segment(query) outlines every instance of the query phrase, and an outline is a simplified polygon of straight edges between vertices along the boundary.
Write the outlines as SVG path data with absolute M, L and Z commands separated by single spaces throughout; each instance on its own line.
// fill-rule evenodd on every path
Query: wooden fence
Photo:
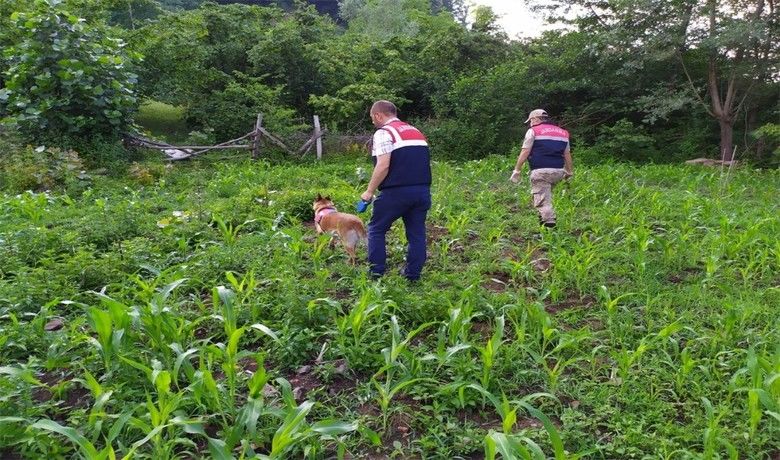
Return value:
M 263 140 L 273 144 L 291 155 L 303 156 L 315 147 L 318 161 L 322 158 L 323 150 L 322 138 L 328 129 L 321 129 L 320 120 L 316 114 L 313 118 L 314 129 L 311 135 L 299 149 L 293 150 L 283 140 L 269 132 L 262 124 L 263 114 L 258 114 L 255 125 L 252 131 L 240 137 L 214 145 L 208 146 L 194 145 L 175 146 L 167 143 L 130 134 L 125 134 L 125 145 L 159 150 L 167 156 L 170 161 L 184 160 L 212 150 L 239 149 L 251 150 L 251 159 L 257 159 L 261 157 Z

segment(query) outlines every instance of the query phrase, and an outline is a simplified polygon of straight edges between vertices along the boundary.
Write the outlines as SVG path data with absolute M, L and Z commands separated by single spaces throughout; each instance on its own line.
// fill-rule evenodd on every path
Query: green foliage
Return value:
M 767 162 L 772 163 L 776 166 L 780 163 L 780 124 L 769 123 L 762 126 L 752 133 L 754 137 L 764 144 L 762 147 L 770 152 L 769 159 Z
M 33 11 L 13 13 L 12 20 L 19 31 L 19 41 L 5 50 L 5 56 L 9 63 L 5 88 L 0 89 L 0 100 L 7 115 L 6 122 L 17 124 L 23 136 L 32 141 L 58 140 L 63 136 L 89 137 L 96 135 L 116 135 L 128 126 L 136 104 L 134 89 L 136 75 L 130 70 L 140 55 L 124 50 L 122 41 L 112 37 L 100 26 L 85 24 L 83 20 L 71 14 L 56 0 L 37 0 Z
M 621 160 L 634 161 L 646 161 L 657 157 L 653 138 L 647 133 L 643 126 L 636 126 L 630 120 L 623 119 L 618 121 L 613 126 L 605 126 L 601 128 L 601 132 L 593 148 L 597 151 L 604 157 L 613 157 Z M 667 155 L 663 160 L 668 160 L 671 155 Z
M 259 82 L 245 79 L 242 83 L 232 81 L 228 82 L 224 90 L 213 91 L 209 96 L 192 103 L 186 115 L 191 123 L 212 130 L 216 138 L 222 141 L 238 137 L 251 131 L 254 127 L 255 122 L 258 112 L 264 115 L 263 124 L 275 133 L 280 134 L 296 131 L 303 128 L 296 122 L 295 111 L 282 105 L 280 98 L 281 89 L 271 88 Z
M 397 106 L 402 106 L 407 100 L 395 94 L 389 89 L 380 84 L 368 83 L 358 83 L 344 86 L 333 95 L 310 96 L 310 104 L 316 113 L 321 114 L 329 123 L 335 129 L 351 127 L 355 124 L 368 119 L 368 112 L 373 102 L 381 99 L 394 101 Z
M 340 2 L 340 16 L 348 21 L 350 30 L 367 35 L 379 41 L 386 41 L 394 37 L 400 36 L 413 37 L 419 32 L 419 24 L 410 18 L 410 8 L 408 7 L 411 2 L 407 0 L 379 0 L 353 1 Z
M 84 164 L 76 151 L 43 146 L 35 147 L 29 146 L 0 156 L 0 182 L 7 191 L 20 192 L 27 190 L 39 191 L 76 185 L 81 181 L 88 181 L 88 176 L 83 174 Z

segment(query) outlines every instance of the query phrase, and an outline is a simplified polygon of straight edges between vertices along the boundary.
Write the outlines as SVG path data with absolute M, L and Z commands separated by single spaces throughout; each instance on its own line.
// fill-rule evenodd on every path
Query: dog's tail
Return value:
M 345 238 L 345 244 L 350 247 L 356 247 L 361 240 L 367 240 L 367 234 L 365 229 L 361 227 L 351 229 L 346 233 Z

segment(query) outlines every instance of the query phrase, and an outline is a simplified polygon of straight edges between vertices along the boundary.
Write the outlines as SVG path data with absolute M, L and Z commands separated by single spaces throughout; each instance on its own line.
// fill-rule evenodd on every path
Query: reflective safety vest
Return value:
M 528 162 L 531 170 L 545 168 L 557 168 L 559 169 L 564 167 L 564 159 L 563 155 L 569 145 L 569 133 L 564 129 L 554 125 L 544 123 L 531 127 L 534 133 L 534 141 L 528 158 Z
M 393 140 L 393 147 L 388 174 L 380 185 L 379 190 L 396 187 L 420 185 L 431 185 L 432 179 L 430 161 L 430 152 L 426 137 L 416 128 L 399 120 L 395 120 L 380 128 L 390 134 Z M 376 158 L 372 157 L 375 165 Z

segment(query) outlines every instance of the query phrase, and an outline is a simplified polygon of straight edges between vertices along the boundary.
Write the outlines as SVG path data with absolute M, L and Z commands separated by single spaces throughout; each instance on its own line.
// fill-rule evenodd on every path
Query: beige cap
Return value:
M 529 115 L 527 120 L 523 123 L 529 123 L 532 117 L 533 118 L 544 118 L 548 117 L 548 116 L 547 112 L 543 109 L 536 109 L 532 111 L 531 111 Z

